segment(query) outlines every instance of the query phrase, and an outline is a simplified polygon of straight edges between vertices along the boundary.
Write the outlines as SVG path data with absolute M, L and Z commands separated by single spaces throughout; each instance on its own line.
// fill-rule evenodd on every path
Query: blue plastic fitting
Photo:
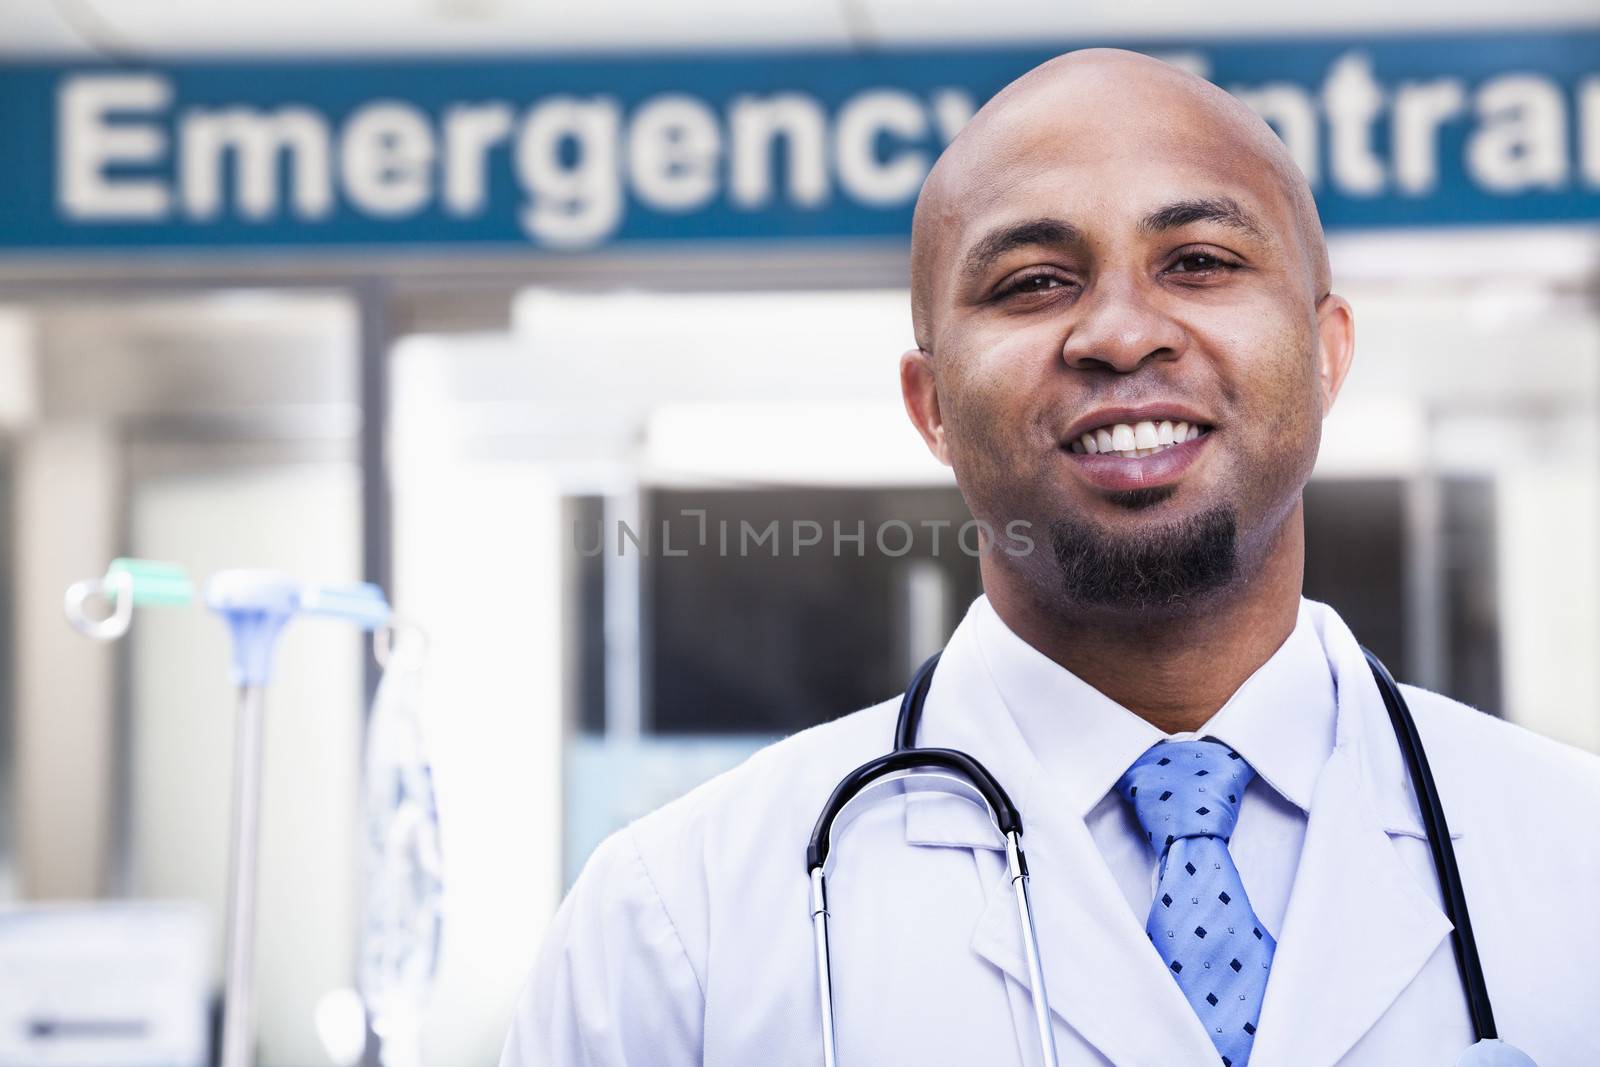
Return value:
M 277 639 L 287 621 L 298 611 L 299 585 L 287 576 L 276 572 L 249 570 L 226 570 L 213 575 L 206 585 L 205 600 L 208 608 L 223 617 L 229 628 L 232 641 L 232 680 L 239 687 L 264 687 L 269 681 Z

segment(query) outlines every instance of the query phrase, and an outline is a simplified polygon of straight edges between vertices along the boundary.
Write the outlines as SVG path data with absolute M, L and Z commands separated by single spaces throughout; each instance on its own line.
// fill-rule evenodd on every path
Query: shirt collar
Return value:
M 1335 686 L 1319 633 L 1302 598 L 1293 631 L 1279 648 L 1198 731 L 1168 735 L 1098 691 L 1024 641 L 1002 621 L 985 597 L 980 596 L 970 610 L 981 652 L 1001 698 L 1040 767 L 1071 799 L 1083 817 L 1108 793 L 1136 758 L 1156 742 L 1213 736 L 1239 753 L 1267 785 L 1307 813 L 1313 788 L 1334 743 L 1337 702 Z

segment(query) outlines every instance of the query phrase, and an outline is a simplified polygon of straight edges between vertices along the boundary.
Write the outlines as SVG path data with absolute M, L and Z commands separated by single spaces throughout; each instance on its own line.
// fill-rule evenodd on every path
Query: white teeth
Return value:
M 1120 423 L 1086 432 L 1069 444 L 1069 451 L 1080 454 L 1112 454 L 1124 458 L 1141 458 L 1171 446 L 1193 440 L 1202 434 L 1202 426 L 1184 421 L 1160 421 L 1146 420 L 1134 424 Z

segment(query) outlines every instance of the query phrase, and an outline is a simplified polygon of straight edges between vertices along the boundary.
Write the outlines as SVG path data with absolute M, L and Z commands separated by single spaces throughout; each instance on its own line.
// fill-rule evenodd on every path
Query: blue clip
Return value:
M 305 614 L 341 619 L 355 624 L 366 630 L 373 630 L 384 625 L 390 619 L 391 609 L 381 589 L 373 583 L 362 582 L 349 585 L 329 586 L 306 585 L 300 589 L 300 611 Z
M 283 628 L 299 608 L 299 585 L 286 575 L 276 572 L 249 570 L 227 570 L 216 574 L 207 582 L 205 599 L 208 608 L 222 616 L 229 626 L 232 639 L 232 675 L 235 685 L 243 687 L 265 686 L 269 680 L 276 641 Z

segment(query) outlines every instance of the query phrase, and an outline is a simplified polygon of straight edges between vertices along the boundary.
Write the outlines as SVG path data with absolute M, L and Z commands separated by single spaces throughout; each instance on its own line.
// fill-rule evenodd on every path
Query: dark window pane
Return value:
M 1377 654 L 1401 680 L 1405 680 L 1408 668 L 1405 617 L 1405 532 L 1403 522 L 1403 485 L 1397 480 L 1334 480 L 1311 481 L 1304 493 L 1306 539 L 1305 596 L 1331 605 L 1350 627 L 1359 642 Z
M 791 732 L 893 696 L 902 690 L 911 656 L 906 587 L 916 567 L 936 567 L 941 587 L 942 640 L 979 589 L 977 559 L 959 546 L 956 533 L 971 518 L 955 489 L 856 490 L 852 489 L 786 489 L 741 491 L 657 491 L 647 500 L 653 535 L 666 520 L 674 550 L 687 549 L 686 557 L 666 557 L 656 550 L 647 558 L 645 580 L 650 656 L 649 727 L 656 732 Z M 900 553 L 908 535 L 893 519 L 910 526 L 911 550 L 897 557 L 880 550 L 876 540 L 881 527 L 888 551 Z M 707 546 L 699 547 L 701 520 L 682 511 L 704 509 Z M 933 529 L 924 522 L 942 522 L 937 555 L 933 551 Z M 821 528 L 821 544 L 799 546 L 796 539 L 815 536 Z M 843 536 L 834 550 L 835 523 Z M 847 540 L 860 530 L 863 543 Z

